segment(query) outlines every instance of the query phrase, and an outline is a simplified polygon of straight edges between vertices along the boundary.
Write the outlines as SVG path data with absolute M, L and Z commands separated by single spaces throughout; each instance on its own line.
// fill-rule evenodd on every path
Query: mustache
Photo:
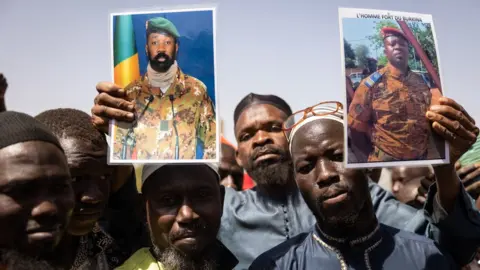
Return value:
M 197 222 L 198 223 L 191 224 L 188 228 L 184 228 L 179 230 L 172 233 L 171 233 L 169 237 L 171 242 L 181 239 L 191 237 L 197 236 L 198 234 L 207 229 L 207 226 L 201 223 Z
M 100 212 L 100 213 L 104 211 L 103 206 L 101 203 L 93 204 L 77 203 L 77 204 L 74 209 L 74 212 L 84 214 L 91 214 Z
M 347 185 L 338 183 L 330 186 L 328 188 L 324 188 L 321 194 L 317 199 L 317 200 L 320 204 L 329 199 L 337 196 L 344 193 L 349 193 L 351 192 L 348 186 Z
M 263 155 L 270 154 L 274 154 L 279 155 L 283 157 L 285 157 L 285 151 L 277 147 L 273 146 L 263 146 L 265 147 L 257 148 L 253 151 L 253 152 L 251 160 L 254 160 Z
M 155 61 L 157 61 L 161 58 L 165 58 L 166 61 L 169 61 L 170 59 L 170 57 L 166 54 L 161 52 L 157 54 L 154 58 Z

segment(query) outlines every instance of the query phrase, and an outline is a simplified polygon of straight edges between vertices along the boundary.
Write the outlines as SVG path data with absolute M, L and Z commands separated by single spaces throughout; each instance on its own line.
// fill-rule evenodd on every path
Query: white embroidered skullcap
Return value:
M 139 193 L 142 193 L 142 189 L 143 185 L 148 178 L 149 177 L 155 172 L 159 169 L 165 166 L 169 166 L 173 167 L 178 166 L 206 166 L 213 170 L 218 178 L 217 180 L 220 181 L 220 175 L 218 171 L 218 165 L 214 163 L 185 163 L 183 164 L 144 164 L 142 169 L 141 180 L 141 181 L 140 185 L 137 185 L 137 189 Z
M 326 114 L 321 116 L 317 116 L 310 113 L 307 118 L 294 127 L 288 134 L 289 142 L 289 150 L 291 151 L 293 139 L 296 133 L 300 128 L 306 124 L 316 120 L 324 119 L 328 119 L 340 122 L 343 126 L 344 124 L 343 116 L 344 112 L 340 107 L 337 111 L 337 105 L 327 104 L 323 104 L 315 107 L 314 112 L 318 114 Z

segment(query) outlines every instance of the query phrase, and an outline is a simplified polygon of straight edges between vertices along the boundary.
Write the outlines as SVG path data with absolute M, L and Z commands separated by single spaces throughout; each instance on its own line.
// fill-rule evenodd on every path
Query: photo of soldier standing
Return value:
M 113 160 L 175 160 L 208 159 L 216 159 L 216 116 L 214 104 L 208 94 L 206 86 L 202 81 L 190 75 L 183 73 L 176 60 L 180 44 L 179 43 L 180 34 L 174 24 L 166 18 L 158 17 L 147 20 L 146 25 L 146 42 L 145 51 L 148 57 L 148 66 L 145 74 L 124 87 L 125 99 L 131 102 L 130 108 L 134 108 L 134 121 L 116 122 L 113 129 Z
M 409 40 L 401 30 L 391 27 L 383 27 L 380 32 L 383 38 L 384 52 L 388 61 L 387 65 L 362 80 L 355 92 L 348 113 L 348 123 L 350 143 L 356 150 L 355 156 L 350 156 L 348 160 L 351 164 L 353 159 L 360 163 L 424 160 L 439 160 L 445 158 L 445 143 L 433 135 L 429 122 L 425 115 L 430 106 L 434 104 L 440 95 L 437 88 L 432 88 L 430 83 L 423 75 L 412 71 L 409 66 Z M 362 160 L 362 156 L 368 159 Z

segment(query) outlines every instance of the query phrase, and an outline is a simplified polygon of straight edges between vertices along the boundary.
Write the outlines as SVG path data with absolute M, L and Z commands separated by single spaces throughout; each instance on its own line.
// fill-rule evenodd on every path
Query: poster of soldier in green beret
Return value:
M 217 122 L 215 28 L 215 7 L 202 8 L 121 13 L 111 14 L 112 54 L 112 66 L 114 82 L 124 88 L 128 101 L 135 101 L 135 120 L 131 122 L 112 122 L 110 126 L 110 146 L 109 164 L 181 163 L 196 162 L 219 162 L 219 134 Z
M 439 104 L 439 98 L 445 93 L 442 87 L 440 63 L 432 15 L 380 10 L 339 8 L 339 16 L 342 66 L 344 72 L 342 82 L 345 86 L 345 107 L 344 114 L 346 141 L 346 167 L 351 168 L 365 168 L 403 166 L 419 166 L 449 163 L 449 148 L 447 142 L 433 131 L 425 114 L 431 105 Z

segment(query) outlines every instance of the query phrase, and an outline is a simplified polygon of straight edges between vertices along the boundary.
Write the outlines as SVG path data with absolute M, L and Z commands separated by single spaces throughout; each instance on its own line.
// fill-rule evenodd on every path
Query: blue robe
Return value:
M 315 227 L 310 233 L 303 233 L 277 246 L 258 257 L 252 264 L 249 269 L 254 270 L 307 270 L 314 269 L 337 270 L 362 269 L 415 270 L 442 270 L 459 269 L 449 255 L 442 253 L 432 240 L 420 235 L 400 230 L 381 224 L 371 233 L 366 236 L 350 241 L 343 239 L 336 239 L 325 234 Z
M 284 202 L 275 202 L 263 196 L 255 188 L 238 192 L 230 188 L 225 188 L 224 207 L 218 238 L 238 259 L 239 263 L 235 269 L 247 269 L 256 257 L 268 250 L 293 237 L 305 232 L 309 232 L 316 222 L 315 218 L 307 206 L 298 190 L 289 195 Z M 449 215 L 442 209 L 437 199 L 436 185 L 432 185 L 429 191 L 425 209 L 417 210 L 396 200 L 393 195 L 371 181 L 369 187 L 375 213 L 379 222 L 395 228 L 420 234 L 432 239 L 451 255 L 459 265 L 465 265 L 472 260 L 480 243 L 480 212 L 476 209 L 474 200 L 466 192 L 462 186 L 452 211 Z

